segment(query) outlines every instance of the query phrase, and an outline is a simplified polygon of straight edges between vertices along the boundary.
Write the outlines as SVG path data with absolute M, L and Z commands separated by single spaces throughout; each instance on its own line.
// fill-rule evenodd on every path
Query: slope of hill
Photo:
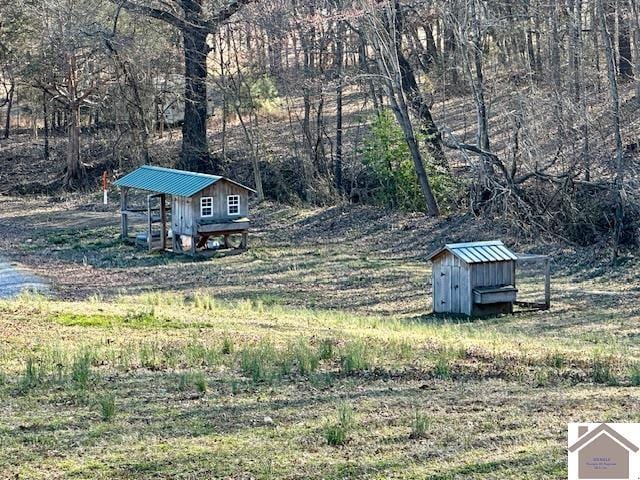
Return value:
M 57 298 L 26 297 L 0 302 L 0 330 L 5 346 L 0 357 L 0 391 L 7 414 L 0 418 L 0 476 L 36 478 L 69 477 L 114 478 L 471 478 L 556 479 L 565 475 L 566 423 L 579 420 L 637 421 L 639 374 L 637 260 L 628 257 L 613 269 L 587 249 L 538 244 L 537 250 L 554 254 L 553 310 L 481 320 L 430 317 L 429 267 L 423 260 L 427 252 L 442 241 L 499 236 L 519 250 L 530 250 L 500 229 L 458 218 L 432 220 L 366 207 L 349 206 L 303 210 L 270 203 L 258 209 L 251 250 L 244 254 L 199 261 L 141 252 L 118 242 L 114 208 L 94 207 L 99 199 L 75 196 L 59 202 L 46 198 L 2 198 L 0 252 L 43 273 L 55 285 Z M 536 289 L 536 278 L 524 277 L 519 287 Z

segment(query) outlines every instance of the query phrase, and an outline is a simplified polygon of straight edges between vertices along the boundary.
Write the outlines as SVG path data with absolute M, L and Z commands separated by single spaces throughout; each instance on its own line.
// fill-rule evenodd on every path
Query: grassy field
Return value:
M 566 423 L 573 421 L 640 421 L 640 361 L 637 271 L 633 258 L 615 268 L 574 266 L 571 253 L 560 253 L 554 267 L 553 310 L 474 321 L 429 316 L 429 268 L 423 259 L 432 243 L 464 233 L 465 225 L 431 235 L 427 246 L 423 226 L 411 230 L 412 217 L 389 222 L 385 214 L 363 209 L 343 212 L 299 211 L 271 206 L 259 212 L 252 251 L 198 262 L 164 255 L 148 255 L 118 243 L 112 212 L 88 212 L 77 205 L 16 201 L 6 204 L 0 225 L 7 228 L 1 251 L 40 271 L 56 286 L 55 298 L 28 296 L 0 302 L 0 478 L 274 478 L 556 479 L 566 477 Z M 266 227 L 277 219 L 283 227 L 275 232 Z M 524 279 L 522 289 L 534 288 Z

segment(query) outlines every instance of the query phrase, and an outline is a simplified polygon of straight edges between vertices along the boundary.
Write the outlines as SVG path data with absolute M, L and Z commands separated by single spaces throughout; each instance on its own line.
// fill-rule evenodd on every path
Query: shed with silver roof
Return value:
M 501 241 L 476 242 L 448 244 L 429 255 L 428 260 L 432 261 L 433 307 L 435 313 L 465 314 L 471 316 L 490 315 L 502 313 L 511 313 L 516 300 L 516 263 L 518 256 L 507 248 Z

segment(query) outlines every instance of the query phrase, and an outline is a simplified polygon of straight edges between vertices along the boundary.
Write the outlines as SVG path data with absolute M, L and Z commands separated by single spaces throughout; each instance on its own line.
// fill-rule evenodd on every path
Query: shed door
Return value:
M 460 267 L 455 266 L 441 265 L 440 275 L 438 279 L 439 285 L 439 305 L 436 306 L 436 311 L 441 312 L 462 313 L 460 277 Z

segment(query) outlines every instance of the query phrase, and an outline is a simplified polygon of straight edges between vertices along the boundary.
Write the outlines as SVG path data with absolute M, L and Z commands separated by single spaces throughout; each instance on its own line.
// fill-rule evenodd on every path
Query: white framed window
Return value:
M 203 217 L 212 217 L 213 215 L 213 197 L 202 197 L 200 200 L 200 216 Z
M 227 196 L 227 208 L 228 214 L 229 216 L 234 215 L 239 215 L 240 213 L 240 196 L 238 195 L 231 195 Z

